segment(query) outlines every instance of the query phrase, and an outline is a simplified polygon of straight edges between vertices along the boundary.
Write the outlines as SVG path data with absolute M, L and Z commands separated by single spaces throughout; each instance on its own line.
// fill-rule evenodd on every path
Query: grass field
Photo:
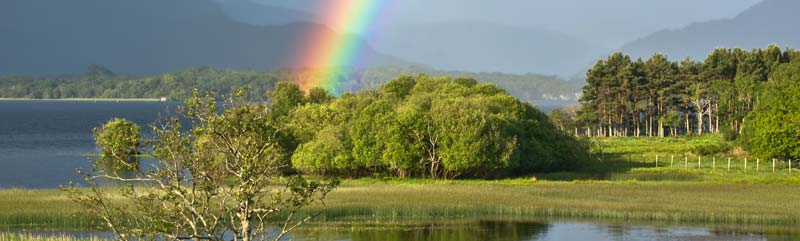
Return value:
M 712 157 L 701 157 L 701 164 L 697 166 L 697 157 L 692 151 L 696 146 L 723 142 L 719 136 L 681 138 L 611 138 L 600 140 L 606 142 L 605 157 L 602 161 L 593 161 L 580 171 L 536 174 L 532 176 L 501 180 L 456 180 L 440 181 L 420 179 L 364 179 L 344 180 L 342 186 L 332 193 L 327 201 L 329 208 L 319 220 L 328 223 L 401 223 L 405 222 L 490 217 L 517 218 L 564 218 L 659 222 L 747 225 L 786 225 L 800 228 L 800 170 L 789 171 L 788 167 L 772 172 L 771 166 L 760 166 L 758 173 L 752 165 L 745 173 L 743 161 L 732 162 L 731 171 L 727 170 L 726 153 L 719 153 L 715 169 Z M 0 227 L 29 228 L 89 227 L 91 222 L 60 190 L 0 190 Z M 659 159 L 659 167 L 655 167 L 655 155 L 664 156 L 663 162 Z M 670 166 L 670 155 L 677 155 Z
M 577 181 L 573 182 L 534 182 L 517 179 L 505 181 L 462 181 L 442 183 L 386 183 L 374 180 L 367 184 L 367 180 L 346 181 L 340 188 L 331 194 L 327 202 L 330 208 L 320 220 L 348 222 L 352 221 L 391 222 L 464 218 L 488 216 L 519 217 L 555 217 L 636 220 L 653 220 L 683 222 L 757 224 L 777 224 L 800 225 L 800 193 L 795 185 L 777 184 L 736 184 L 714 183 Z M 86 227 L 90 222 L 61 192 L 54 190 L 0 190 L 0 225 L 8 227 Z
M 539 179 L 568 181 L 573 180 L 601 180 L 624 181 L 630 180 L 645 181 L 681 181 L 731 183 L 769 183 L 800 184 L 800 160 L 775 160 L 774 169 L 772 160 L 764 160 L 751 157 L 745 152 L 735 149 L 735 143 L 725 141 L 718 135 L 699 136 L 655 138 L 657 137 L 629 137 L 601 138 L 595 140 L 596 147 L 593 154 L 599 159 L 586 164 L 581 170 L 570 172 L 544 173 L 536 175 Z M 724 151 L 715 152 L 716 148 Z

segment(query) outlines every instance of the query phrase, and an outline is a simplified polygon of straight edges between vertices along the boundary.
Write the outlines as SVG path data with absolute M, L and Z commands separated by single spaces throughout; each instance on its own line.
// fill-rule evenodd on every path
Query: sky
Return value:
M 377 27 L 394 24 L 420 24 L 438 22 L 479 21 L 490 22 L 528 28 L 538 28 L 562 32 L 594 43 L 604 48 L 615 49 L 631 41 L 645 36 L 650 33 L 665 29 L 678 29 L 691 23 L 732 17 L 762 0 L 584 0 L 384 0 L 383 10 Z M 318 0 L 257 0 L 258 2 L 314 12 L 313 7 Z M 364 0 L 323 0 L 327 1 L 366 1 Z

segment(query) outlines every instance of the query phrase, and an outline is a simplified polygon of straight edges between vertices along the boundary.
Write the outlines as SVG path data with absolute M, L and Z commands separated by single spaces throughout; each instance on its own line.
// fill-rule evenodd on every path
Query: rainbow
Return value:
M 338 96 L 345 90 L 347 84 L 342 75 L 346 70 L 355 65 L 362 48 L 361 36 L 365 35 L 377 16 L 381 6 L 385 0 L 321 0 L 316 7 L 320 17 L 316 22 L 324 24 L 336 31 L 347 31 L 338 34 L 317 28 L 308 33 L 296 57 L 294 65 L 307 68 L 302 77 L 296 78 L 295 82 L 305 92 L 314 87 L 321 87 Z

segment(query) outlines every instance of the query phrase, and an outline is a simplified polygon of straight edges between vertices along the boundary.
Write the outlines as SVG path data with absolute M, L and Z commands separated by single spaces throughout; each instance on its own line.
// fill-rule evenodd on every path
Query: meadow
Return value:
M 609 146 L 604 150 L 605 158 L 587 164 L 585 168 L 572 172 L 548 173 L 502 180 L 448 180 L 373 178 L 343 180 L 342 185 L 327 198 L 327 211 L 315 221 L 329 224 L 350 223 L 394 224 L 490 217 L 517 218 L 559 218 L 708 224 L 800 226 L 800 193 L 796 187 L 800 182 L 800 170 L 789 171 L 788 164 L 774 173 L 763 165 L 757 173 L 754 169 L 745 172 L 743 163 L 732 164 L 730 172 L 719 163 L 716 170 L 712 167 L 710 157 L 701 157 L 701 165 L 697 166 L 697 158 L 692 151 L 696 146 L 724 142 L 717 136 L 672 138 L 616 138 L 600 139 Z M 90 228 L 92 220 L 84 215 L 61 190 L 6 189 L 0 191 L 0 227 L 13 229 L 26 228 Z M 685 167 L 682 156 L 680 166 L 676 160 L 670 168 L 668 157 L 655 168 L 654 156 L 687 155 L 690 161 Z M 717 160 L 724 160 L 726 153 L 720 153 Z

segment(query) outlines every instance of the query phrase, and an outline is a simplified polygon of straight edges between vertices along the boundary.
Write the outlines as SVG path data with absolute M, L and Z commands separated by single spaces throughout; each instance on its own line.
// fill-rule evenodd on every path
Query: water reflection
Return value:
M 535 222 L 495 221 L 477 221 L 475 222 L 436 224 L 428 224 L 400 227 L 367 227 L 363 228 L 357 227 L 339 229 L 313 228 L 295 233 L 295 239 L 308 240 L 341 240 L 364 241 L 380 240 L 387 241 L 449 241 L 453 240 L 470 241 L 511 241 L 536 240 L 550 228 L 550 224 Z
M 313 240 L 326 241 L 469 241 L 583 241 L 619 241 L 623 240 L 638 241 L 664 240 L 711 241 L 779 241 L 800 240 L 800 234 L 796 226 L 746 226 L 694 227 L 660 226 L 656 224 L 615 224 L 587 221 L 555 221 L 486 220 L 480 221 L 471 220 L 420 224 L 386 225 L 370 223 L 335 224 L 312 224 L 297 230 L 283 240 L 309 241 Z M 14 232 L 50 236 L 88 237 L 98 237 L 111 240 L 112 234 L 99 232 L 61 231 L 39 231 L 9 230 Z
M 370 226 L 364 227 L 359 225 L 339 227 L 322 226 L 303 229 L 294 233 L 293 240 L 341 240 L 364 241 L 441 241 L 462 240 L 471 241 L 475 240 L 506 241 L 582 241 L 586 240 L 601 241 L 636 240 L 689 240 L 772 241 L 800 240 L 798 232 L 781 232 L 765 233 L 760 231 L 773 229 L 765 227 L 720 227 L 716 228 L 661 226 L 595 223 L 591 222 L 550 222 L 528 221 L 475 221 L 440 223 L 399 226 Z M 792 230 L 792 227 L 782 227 L 778 230 Z

